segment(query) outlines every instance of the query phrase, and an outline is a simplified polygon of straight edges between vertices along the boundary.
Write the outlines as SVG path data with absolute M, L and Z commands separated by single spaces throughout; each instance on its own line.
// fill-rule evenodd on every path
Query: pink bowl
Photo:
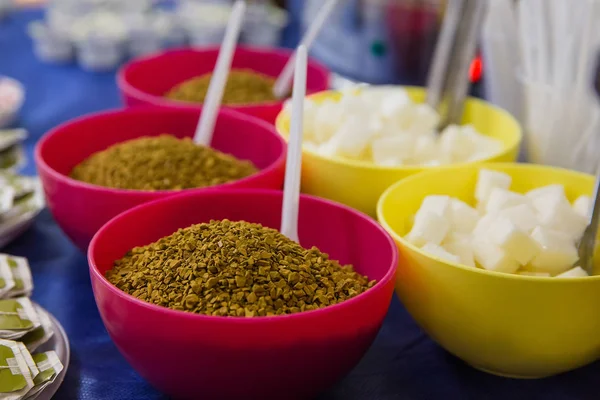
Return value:
M 218 55 L 218 47 L 199 50 L 195 49 L 182 49 L 169 51 L 132 61 L 119 70 L 117 77 L 117 82 L 122 94 L 126 106 L 149 105 L 156 105 L 170 107 L 198 108 L 201 106 L 167 99 L 162 96 L 174 86 L 193 77 L 212 72 Z M 246 47 L 237 47 L 232 64 L 232 68 L 241 68 L 250 69 L 274 77 L 278 76 L 293 52 L 283 49 L 258 49 Z M 310 59 L 307 72 L 307 92 L 312 93 L 329 89 L 329 72 L 325 67 Z M 280 101 L 253 105 L 235 106 L 229 108 L 264 119 L 273 124 L 284 102 Z
M 36 145 L 35 160 L 46 196 L 48 205 L 56 220 L 63 230 L 78 247 L 85 251 L 91 238 L 102 225 L 121 212 L 145 202 L 178 194 L 182 191 L 147 191 L 112 189 L 88 184 L 68 178 L 68 174 L 79 163 L 92 154 L 119 142 L 143 136 L 156 136 L 163 133 L 169 133 L 179 137 L 192 137 L 201 110 L 187 109 L 164 109 L 156 107 L 139 107 L 131 109 L 105 112 L 85 116 L 68 122 L 47 133 Z M 243 159 L 251 160 L 261 171 L 242 180 L 208 188 L 183 190 L 187 192 L 200 192 L 225 188 L 259 188 L 282 189 L 285 168 L 286 145 L 272 126 L 259 119 L 230 110 L 221 110 L 217 119 L 212 145 L 216 149 Z
M 246 220 L 274 228 L 280 227 L 282 191 L 252 190 L 229 190 L 184 194 L 142 205 L 119 215 L 100 229 L 90 244 L 88 256 L 92 284 L 97 305 L 107 330 L 118 348 L 135 370 L 159 390 L 176 399 L 299 399 L 310 398 L 333 384 L 355 366 L 370 346 L 381 325 L 391 300 L 398 254 L 393 241 L 376 222 L 360 212 L 334 202 L 305 195 L 301 195 L 299 236 L 303 247 L 316 246 L 340 262 L 353 264 L 358 272 L 378 281 L 370 290 L 348 301 L 319 310 L 284 316 L 252 318 L 211 317 L 176 311 L 143 302 L 117 289 L 104 278 L 104 273 L 131 248 L 151 243 L 182 228 L 214 219 Z

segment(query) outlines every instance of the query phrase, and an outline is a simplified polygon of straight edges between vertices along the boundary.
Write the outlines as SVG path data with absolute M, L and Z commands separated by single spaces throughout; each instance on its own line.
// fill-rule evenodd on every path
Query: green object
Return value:
M 12 297 L 23 296 L 30 295 L 33 289 L 33 280 L 28 262 L 26 258 L 7 255 L 8 254 L 0 254 L 0 264 L 7 264 L 11 271 L 16 285 L 9 291 L 8 295 Z
M 4 298 L 16 284 L 13 277 L 11 269 L 8 263 L 4 263 L 0 262 L 0 298 Z
M 14 341 L 4 340 L 0 340 L 0 399 L 5 400 L 15 400 L 19 399 L 33 387 L 33 382 L 29 370 L 25 361 L 21 355 L 18 344 Z
M 212 186 L 244 178 L 259 171 L 250 161 L 239 160 L 230 155 L 222 153 L 209 147 L 196 145 L 190 138 L 180 139 L 170 135 L 162 135 L 155 137 L 144 137 L 120 143 L 100 152 L 94 154 L 73 169 L 70 175 L 75 179 L 96 185 L 113 188 L 143 190 L 176 190 Z
M 147 246 L 134 248 L 123 258 L 115 262 L 113 269 L 106 273 L 106 278 L 120 289 L 142 300 L 172 309 L 217 316 L 248 317 L 287 314 L 317 309 L 345 301 L 369 289 L 375 283 L 355 272 L 350 265 L 343 266 L 315 248 L 306 249 L 275 230 L 251 223 L 224 220 L 190 226 Z
M 52 337 L 54 333 L 52 327 L 52 323 L 49 317 L 43 309 L 37 308 L 37 310 L 41 326 L 27 333 L 22 337 L 20 339 L 27 347 L 30 352 L 34 351 L 40 346 L 48 341 Z
M 33 398 L 45 388 L 53 382 L 63 369 L 63 366 L 57 355 L 54 351 L 49 351 L 44 353 L 34 354 L 33 359 L 36 365 L 39 370 L 39 374 L 33 379 L 34 386 L 23 399 L 28 399 Z
M 387 52 L 387 48 L 384 42 L 380 41 L 376 41 L 371 44 L 371 53 L 375 56 L 380 57 L 384 56 Z
M 0 338 L 12 340 L 18 339 L 30 331 L 38 328 L 41 324 L 38 316 L 30 300 L 25 297 L 14 299 L 8 299 L 0 300 Z

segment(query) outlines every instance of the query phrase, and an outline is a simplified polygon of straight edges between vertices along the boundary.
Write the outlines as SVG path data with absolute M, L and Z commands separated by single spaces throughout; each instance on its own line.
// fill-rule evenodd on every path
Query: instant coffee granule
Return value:
M 222 103 L 226 105 L 236 105 L 276 101 L 278 100 L 273 93 L 274 78 L 249 70 L 232 70 L 228 77 L 222 100 Z M 207 74 L 190 79 L 172 88 L 165 97 L 175 100 L 198 103 L 203 103 L 207 94 L 212 74 Z
M 143 137 L 120 143 L 92 155 L 74 168 L 69 176 L 73 179 L 105 187 L 124 189 L 145 190 L 174 190 L 212 186 L 244 178 L 259 171 L 250 161 L 239 160 L 232 156 L 208 147 L 196 145 L 190 138 L 179 139 L 167 134 L 154 137 Z
M 320 308 L 339 303 L 363 293 L 376 283 L 355 272 L 351 265 L 342 266 L 316 248 L 306 249 L 275 230 L 251 222 L 214 221 L 190 226 L 147 246 L 134 248 L 123 258 L 115 262 L 112 270 L 107 271 L 106 278 L 118 288 L 144 301 L 173 309 L 208 315 L 242 317 L 267 316 L 296 313 Z

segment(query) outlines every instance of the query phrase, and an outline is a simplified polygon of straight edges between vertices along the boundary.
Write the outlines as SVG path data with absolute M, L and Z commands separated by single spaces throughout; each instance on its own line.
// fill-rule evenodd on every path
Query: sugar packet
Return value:
M 0 299 L 7 297 L 8 293 L 12 290 L 15 285 L 15 283 L 11 269 L 8 263 L 0 263 Z
M 31 302 L 27 296 L 15 299 L 8 299 L 0 300 L 0 338 L 12 340 L 18 339 L 27 333 L 41 326 L 40 319 Z
M 34 387 L 27 393 L 24 399 L 33 400 L 49 385 L 54 381 L 64 368 L 57 355 L 54 351 L 47 351 L 49 352 L 34 354 L 33 359 L 35 362 L 40 373 L 33 379 L 34 383 Z
M 25 360 L 22 355 L 17 342 L 0 339 L 0 400 L 20 400 L 35 386 L 29 369 Z
M 18 257 L 0 253 L 0 268 L 7 266 L 9 267 L 12 274 L 15 285 L 4 297 L 13 297 L 30 296 L 33 289 L 33 279 L 31 273 L 29 264 L 27 259 L 22 257 Z
M 52 322 L 50 318 L 46 312 L 39 307 L 35 307 L 38 314 L 41 326 L 27 333 L 22 337 L 19 340 L 25 344 L 30 352 L 34 352 L 37 348 L 45 343 L 53 337 L 54 333 L 52 326 Z

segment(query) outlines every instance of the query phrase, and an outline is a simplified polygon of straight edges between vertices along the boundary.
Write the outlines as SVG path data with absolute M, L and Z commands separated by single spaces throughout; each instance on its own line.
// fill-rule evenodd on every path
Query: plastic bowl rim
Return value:
M 457 166 L 470 166 L 483 163 L 489 163 L 491 159 L 508 153 L 514 149 L 519 147 L 523 140 L 523 128 L 516 118 L 507 111 L 493 104 L 472 96 L 468 96 L 467 100 L 471 102 L 478 103 L 485 106 L 510 119 L 519 128 L 515 132 L 514 142 L 509 145 L 503 145 L 502 149 L 493 155 L 480 160 L 440 165 L 418 165 L 386 166 L 378 165 L 367 161 L 348 159 L 340 157 L 325 157 L 314 151 L 303 146 L 302 151 L 320 160 L 346 167 L 377 170 L 415 173 Z M 279 134 L 288 142 L 287 136 L 282 133 L 279 129 L 285 111 L 283 108 L 276 118 L 275 125 Z M 309 94 L 306 98 L 308 99 L 330 93 L 340 93 L 344 90 L 327 90 Z M 420 86 L 400 85 L 382 85 L 412 89 L 425 90 L 425 88 Z
M 152 61 L 165 56 L 171 53 L 182 53 L 186 52 L 203 53 L 214 52 L 219 50 L 219 46 L 211 46 L 198 49 L 182 47 L 157 52 L 141 57 L 132 59 L 119 68 L 116 75 L 117 86 L 119 87 L 123 94 L 134 97 L 139 100 L 158 106 L 164 107 L 191 108 L 199 108 L 203 104 L 169 99 L 156 95 L 150 94 L 130 84 L 125 77 L 130 68 L 138 64 Z M 293 55 L 293 51 L 285 48 L 263 48 L 256 46 L 244 46 L 237 46 L 236 51 L 250 52 L 260 54 L 273 54 L 290 57 Z M 234 104 L 226 106 L 243 112 L 250 109 L 260 107 L 275 107 L 283 104 L 285 99 L 249 104 Z M 309 59 L 308 64 L 309 67 L 314 67 L 327 82 L 329 87 L 330 81 L 330 72 L 324 65 L 313 59 Z M 320 93 L 323 91 L 319 91 L 315 93 Z
M 564 277 L 560 278 L 556 277 L 545 277 L 510 274 L 486 270 L 482 268 L 476 268 L 461 264 L 448 261 L 426 252 L 406 240 L 394 230 L 390 227 L 383 208 L 385 202 L 389 196 L 405 183 L 409 184 L 414 180 L 427 179 L 430 175 L 434 175 L 437 171 L 428 171 L 399 180 L 387 188 L 380 197 L 377 203 L 376 213 L 378 221 L 383 227 L 393 238 L 397 242 L 410 249 L 410 250 L 435 261 L 439 264 L 453 268 L 459 269 L 473 273 L 498 278 L 510 280 L 520 280 L 542 282 L 550 284 L 586 282 L 587 283 L 600 280 L 600 275 L 596 275 L 584 277 Z M 505 167 L 537 169 L 548 171 L 561 171 L 568 172 L 581 177 L 592 177 L 591 175 L 563 168 L 534 164 L 500 162 L 496 163 L 487 163 L 476 166 L 480 168 L 493 167 L 505 168 Z M 449 167 L 447 169 L 462 169 L 473 166 L 458 165 Z
M 158 204 L 171 202 L 183 197 L 231 195 L 241 193 L 263 196 L 283 196 L 283 192 L 270 189 L 227 189 L 218 191 L 187 193 L 156 200 L 139 205 L 120 214 L 111 219 L 98 230 L 90 242 L 87 253 L 90 275 L 111 292 L 112 295 L 117 296 L 123 300 L 145 308 L 149 311 L 158 312 L 164 316 L 168 316 L 215 323 L 236 325 L 240 324 L 277 323 L 293 318 L 298 320 L 308 318 L 318 314 L 327 315 L 362 300 L 367 295 L 373 290 L 381 291 L 395 276 L 399 258 L 399 251 L 391 235 L 375 220 L 355 209 L 333 201 L 302 193 L 300 198 L 324 204 L 328 207 L 342 208 L 356 217 L 366 221 L 375 227 L 385 239 L 392 252 L 391 262 L 384 276 L 370 289 L 348 300 L 320 309 L 301 312 L 293 314 L 270 316 L 264 316 L 253 318 L 211 316 L 175 310 L 143 301 L 119 289 L 107 280 L 99 271 L 93 257 L 99 238 L 113 224 L 145 207 L 152 207 Z
M 194 191 L 228 188 L 232 185 L 245 182 L 275 170 L 284 162 L 287 155 L 287 142 L 276 133 L 271 125 L 260 119 L 231 109 L 221 108 L 219 114 L 234 118 L 247 123 L 252 123 L 273 131 L 273 136 L 277 137 L 282 147 L 281 155 L 267 167 L 245 178 L 213 186 L 175 190 L 143 190 L 112 188 L 96 185 L 74 179 L 57 171 L 49 165 L 41 155 L 42 148 L 53 135 L 72 124 L 77 124 L 92 118 L 104 117 L 124 113 L 132 114 L 136 113 L 144 114 L 150 111 L 154 113 L 164 113 L 191 112 L 197 110 L 168 108 L 153 106 L 140 106 L 122 109 L 117 108 L 100 111 L 83 115 L 60 124 L 43 135 L 36 145 L 34 151 L 34 159 L 38 169 L 42 169 L 55 180 L 68 185 L 74 187 L 122 196 L 141 195 L 172 195 Z

